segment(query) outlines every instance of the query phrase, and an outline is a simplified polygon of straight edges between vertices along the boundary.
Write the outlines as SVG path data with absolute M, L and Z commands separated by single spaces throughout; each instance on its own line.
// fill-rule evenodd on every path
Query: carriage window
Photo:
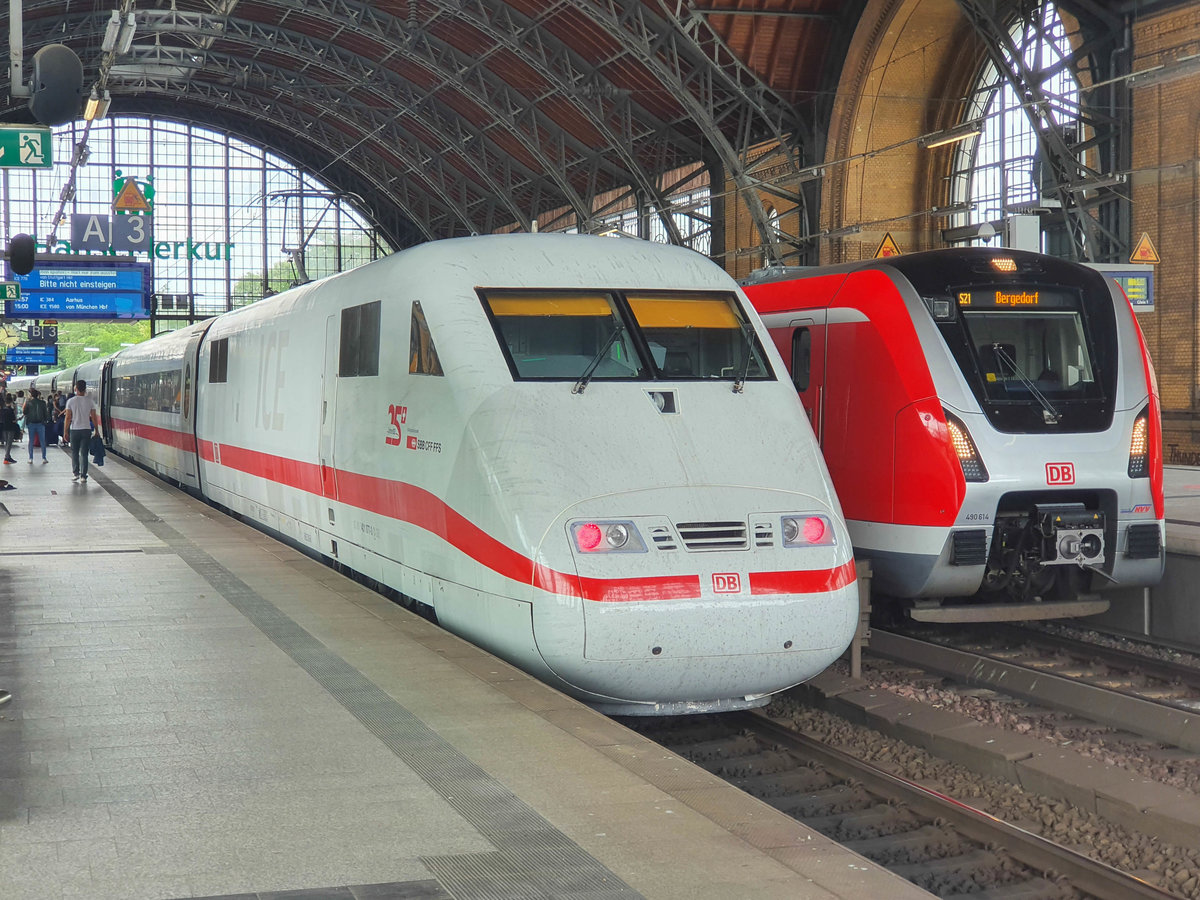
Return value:
M 793 383 L 798 393 L 802 393 L 808 389 L 810 379 L 811 363 L 811 331 L 807 328 L 798 328 L 793 332 L 792 341 L 792 363 L 791 370 Z
M 113 404 L 119 407 L 177 414 L 181 411 L 180 372 L 176 369 L 163 371 L 121 376 L 115 379 L 113 389 Z
M 228 338 L 211 341 L 209 383 L 223 383 L 227 381 L 228 346 Z
M 380 338 L 380 300 L 345 309 L 341 316 L 341 322 L 338 377 L 374 376 L 378 374 Z
M 763 379 L 772 377 L 760 341 L 740 310 L 732 294 L 681 292 L 628 294 L 627 299 L 636 320 L 650 348 L 659 376 L 668 379 Z
M 499 339 L 507 355 L 514 379 L 576 380 L 590 373 L 592 380 L 642 378 L 646 370 L 613 296 L 607 292 L 585 291 L 487 291 L 483 297 Z
M 441 364 L 428 326 L 420 302 L 416 301 L 412 306 L 410 329 L 410 374 L 443 375 Z

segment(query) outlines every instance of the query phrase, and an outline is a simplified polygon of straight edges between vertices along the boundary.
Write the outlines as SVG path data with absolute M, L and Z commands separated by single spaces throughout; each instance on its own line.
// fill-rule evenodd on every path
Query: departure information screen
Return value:
M 985 287 L 974 287 L 958 289 L 954 291 L 960 309 L 981 310 L 1050 310 L 1079 309 L 1078 293 L 1037 286 L 998 286 L 993 284 Z
M 39 365 L 54 366 L 58 365 L 58 346 L 53 344 L 46 345 L 21 344 L 7 350 L 4 362 L 8 365 Z
M 150 317 L 151 278 L 149 262 L 76 259 L 72 260 L 40 260 L 28 275 L 9 276 L 20 284 L 20 299 L 5 301 L 5 315 L 9 318 L 99 319 L 144 319 Z

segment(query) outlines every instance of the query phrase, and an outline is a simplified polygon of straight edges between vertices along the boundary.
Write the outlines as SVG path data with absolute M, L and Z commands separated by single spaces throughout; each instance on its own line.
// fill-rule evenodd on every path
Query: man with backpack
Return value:
M 24 411 L 29 453 L 29 464 L 33 462 L 35 440 L 40 442 L 43 463 L 47 463 L 47 444 L 46 425 L 50 418 L 49 408 L 47 402 L 41 398 L 40 393 L 36 388 L 30 388 L 30 397 L 25 404 Z

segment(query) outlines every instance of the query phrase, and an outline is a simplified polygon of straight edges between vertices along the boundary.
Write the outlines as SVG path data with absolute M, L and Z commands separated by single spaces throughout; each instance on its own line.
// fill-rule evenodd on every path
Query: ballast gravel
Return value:
M 808 706 L 795 696 L 781 695 L 766 708 L 766 713 L 801 731 L 893 773 L 963 801 L 1018 826 L 1068 846 L 1189 900 L 1200 900 L 1200 848 L 1165 845 L 1152 836 L 1136 834 L 1066 802 L 1026 792 L 1009 783 L 975 773 L 934 756 L 924 750 Z M 882 688 L 917 701 L 954 710 L 983 722 L 1041 736 L 1084 752 L 1064 729 L 1023 717 L 1011 701 L 993 701 L 943 688 L 917 687 L 884 679 L 864 664 L 863 678 L 874 688 Z M 1137 772 L 1160 772 L 1163 782 L 1199 791 L 1200 778 L 1192 766 L 1187 773 L 1176 772 L 1174 762 L 1154 763 L 1121 759 L 1122 751 L 1092 736 L 1089 754 Z

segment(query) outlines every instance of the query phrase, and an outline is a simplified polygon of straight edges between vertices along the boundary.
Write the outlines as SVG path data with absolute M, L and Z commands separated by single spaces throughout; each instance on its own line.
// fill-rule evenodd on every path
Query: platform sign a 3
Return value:
M 72 214 L 71 219 L 71 245 L 74 250 L 126 253 L 151 253 L 152 215 L 130 215 L 110 216 L 106 214 Z

